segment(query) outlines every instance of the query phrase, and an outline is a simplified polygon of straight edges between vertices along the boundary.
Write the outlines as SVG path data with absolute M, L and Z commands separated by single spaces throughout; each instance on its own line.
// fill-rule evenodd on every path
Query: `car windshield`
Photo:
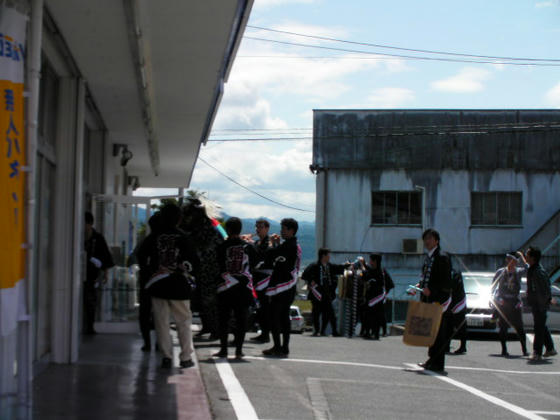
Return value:
M 467 294 L 482 296 L 489 296 L 491 292 L 491 285 L 492 287 L 493 278 L 491 277 L 463 274 L 463 278 L 465 290 Z
M 295 317 L 299 316 L 298 310 L 296 309 L 291 309 L 290 312 L 290 316 Z

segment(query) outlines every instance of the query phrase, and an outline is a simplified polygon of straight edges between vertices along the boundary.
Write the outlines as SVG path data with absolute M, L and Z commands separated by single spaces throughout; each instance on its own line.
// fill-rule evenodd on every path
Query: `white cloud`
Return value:
M 448 78 L 432 82 L 431 87 L 436 90 L 455 93 L 469 93 L 478 92 L 484 90 L 484 82 L 490 78 L 491 72 L 487 70 L 473 67 L 465 67 L 457 74 Z
M 535 7 L 538 8 L 544 8 L 558 6 L 560 5 L 560 0 L 548 0 L 546 1 L 540 1 L 535 4 Z
M 414 93 L 411 89 L 401 88 L 388 87 L 377 89 L 367 98 L 368 108 L 395 108 L 402 107 L 411 102 L 415 99 Z
M 545 94 L 545 99 L 546 103 L 556 108 L 560 108 L 560 82 L 553 87 Z

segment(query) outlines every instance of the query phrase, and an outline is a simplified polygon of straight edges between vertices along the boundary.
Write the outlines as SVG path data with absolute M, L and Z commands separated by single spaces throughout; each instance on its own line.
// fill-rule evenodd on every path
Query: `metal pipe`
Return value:
M 32 317 L 29 313 L 32 300 L 32 281 L 35 272 L 34 257 L 35 196 L 36 179 L 38 175 L 36 169 L 36 157 L 41 61 L 42 30 L 43 14 L 43 0 L 31 0 L 31 16 L 29 28 L 29 38 L 27 49 L 27 62 L 26 81 L 28 89 L 26 128 L 26 165 L 30 170 L 27 177 L 25 206 L 26 204 L 26 272 L 23 289 L 25 294 L 26 314 L 18 320 L 18 393 L 19 417 L 26 419 L 31 418 L 32 386 L 31 388 L 33 355 L 32 351 Z

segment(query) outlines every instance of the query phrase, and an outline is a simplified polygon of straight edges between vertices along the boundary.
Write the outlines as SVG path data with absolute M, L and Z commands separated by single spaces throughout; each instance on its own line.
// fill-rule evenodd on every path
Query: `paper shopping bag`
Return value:
M 405 329 L 403 337 L 403 342 L 408 345 L 429 347 L 434 344 L 440 325 L 443 311 L 442 306 L 436 303 L 427 303 L 416 301 L 409 301 Z

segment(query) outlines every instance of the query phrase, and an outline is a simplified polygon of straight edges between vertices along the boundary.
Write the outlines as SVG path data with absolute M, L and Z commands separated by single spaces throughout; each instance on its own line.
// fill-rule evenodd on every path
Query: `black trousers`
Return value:
M 241 353 L 245 337 L 248 311 L 248 307 L 250 302 L 248 298 L 248 291 L 243 290 L 244 286 L 238 285 L 218 294 L 218 311 L 220 346 L 222 351 L 227 352 L 228 342 L 228 337 L 230 326 L 230 322 L 233 316 L 235 320 L 234 327 L 234 340 L 236 349 L 236 353 Z
M 518 302 L 515 300 L 505 300 L 503 305 L 498 305 L 498 318 L 499 336 L 502 346 L 502 351 L 506 351 L 507 333 L 509 325 L 515 330 L 522 347 L 523 352 L 526 352 L 526 338 L 522 318 L 522 309 L 516 307 Z
M 83 302 L 84 308 L 83 312 L 84 330 L 85 333 L 90 333 L 94 332 L 94 326 L 96 310 L 97 302 L 97 288 L 95 288 L 95 281 L 87 281 L 84 283 L 83 296 Z
M 290 312 L 290 307 L 295 297 L 296 287 L 293 287 L 286 291 L 270 297 L 271 330 L 274 344 L 274 347 L 278 349 L 282 348 L 285 350 L 289 350 L 290 333 L 291 329 Z M 282 336 L 282 343 L 281 340 L 281 334 Z
M 451 313 L 450 320 L 447 324 L 447 333 L 449 338 L 449 342 L 446 349 L 449 351 L 451 347 L 449 345 L 452 339 L 460 340 L 460 347 L 466 349 L 467 336 L 466 313 L 466 309 L 455 314 Z
M 266 295 L 264 291 L 258 291 L 257 296 L 259 305 L 257 309 L 257 320 L 259 324 L 261 331 L 261 335 L 268 338 L 270 331 L 270 299 Z
M 446 311 L 442 316 L 440 327 L 437 334 L 436 339 L 433 345 L 429 347 L 428 354 L 429 358 L 427 362 L 428 368 L 435 370 L 444 370 L 445 364 L 445 355 L 449 341 L 448 333 L 448 326 L 449 322 L 452 322 L 450 315 Z
M 554 344 L 552 340 L 551 335 L 546 325 L 547 315 L 547 310 L 538 308 L 532 308 L 532 313 L 534 321 L 534 337 L 533 348 L 534 352 L 538 355 L 542 355 L 543 351 L 543 344 L 548 352 L 549 351 L 554 349 Z
M 147 348 L 151 347 L 150 331 L 154 328 L 153 324 L 152 311 L 152 302 L 151 297 L 142 286 L 139 293 L 139 325 L 144 344 Z
M 364 332 L 367 337 L 373 334 L 375 338 L 379 338 L 379 332 L 382 325 L 382 319 L 384 316 L 384 309 L 383 304 L 384 303 L 380 302 L 372 306 L 366 305 L 365 312 L 365 330 Z

